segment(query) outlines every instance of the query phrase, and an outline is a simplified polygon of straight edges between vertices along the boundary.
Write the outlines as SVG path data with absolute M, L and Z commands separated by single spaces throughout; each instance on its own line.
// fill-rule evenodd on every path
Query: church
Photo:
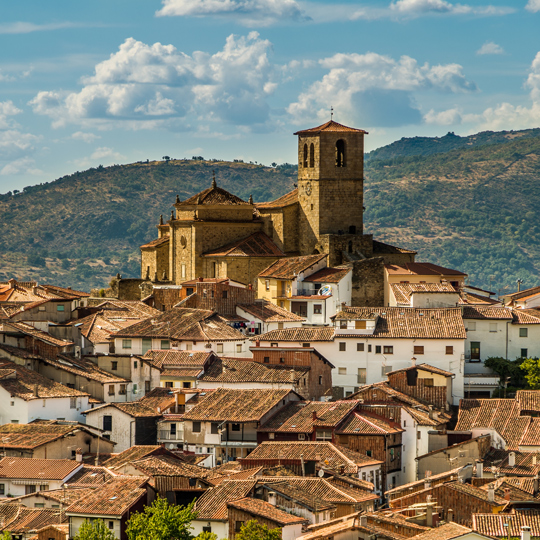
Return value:
M 210 187 L 183 201 L 177 197 L 170 219 L 158 225 L 158 238 L 141 247 L 141 278 L 159 284 L 178 284 L 201 277 L 212 278 L 226 278 L 245 284 L 255 284 L 257 275 L 279 258 L 327 253 L 327 266 L 350 265 L 353 269 L 353 305 L 383 305 L 384 264 L 402 264 L 414 261 L 415 252 L 376 241 L 363 231 L 364 193 L 364 130 L 345 126 L 331 120 L 321 126 L 296 132 L 298 139 L 298 181 L 296 189 L 271 202 L 254 203 L 252 199 L 245 201 L 218 186 L 214 177 Z

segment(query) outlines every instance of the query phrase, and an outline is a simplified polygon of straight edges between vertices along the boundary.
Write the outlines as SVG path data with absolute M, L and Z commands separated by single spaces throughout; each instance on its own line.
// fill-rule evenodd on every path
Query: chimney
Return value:
M 428 414 L 429 418 L 433 420 L 435 415 L 434 414 L 433 407 L 434 406 L 430 405 L 428 407 Z
M 528 526 L 525 525 L 521 527 L 521 540 L 531 540 L 531 528 Z
M 508 456 L 508 466 L 511 467 L 515 467 L 515 454 L 514 452 L 510 452 Z
M 426 478 L 424 482 L 424 489 L 430 489 L 432 487 L 431 480 L 428 478 Z
M 225 361 L 226 360 L 222 360 L 222 373 L 224 376 L 227 372 L 227 365 Z
M 251 283 L 249 283 L 248 286 L 248 290 L 252 290 L 252 288 L 253 288 Z
M 452 522 L 454 516 L 453 509 L 449 508 L 447 511 L 447 522 Z
M 426 526 L 429 527 L 433 527 L 433 505 L 432 503 L 428 503 L 426 509 Z
M 317 412 L 315 409 L 312 413 L 312 418 L 314 421 L 317 420 Z
M 81 448 L 77 448 L 76 451 L 76 461 L 80 463 L 82 463 L 83 457 L 82 450 Z
M 34 395 L 35 397 L 39 397 L 39 386 L 40 385 L 36 384 L 34 386 Z
M 416 357 L 412 357 L 411 359 L 411 363 L 412 367 L 415 367 L 416 365 L 416 359 L 417 361 Z
M 533 455 L 532 460 L 532 465 L 535 466 L 537 465 L 537 456 L 535 455 Z
M 203 282 L 203 277 L 199 277 L 198 280 L 199 282 Z
M 365 514 L 360 516 L 360 526 L 362 527 L 366 527 L 367 525 L 367 514 L 366 516 Z
M 277 504 L 276 496 L 276 492 L 271 491 L 271 492 L 268 493 L 268 503 L 274 506 L 278 505 Z
M 495 489 L 493 485 L 490 485 L 488 488 L 488 501 L 490 502 L 494 502 L 495 500 Z
M 483 462 L 480 460 L 476 460 L 476 477 L 479 478 L 483 478 Z
M 260 347 L 260 342 L 258 339 L 255 343 L 256 348 L 257 347 Z
M 510 501 L 510 490 L 509 488 L 505 488 L 504 491 L 504 498 L 506 501 Z
M 538 494 L 539 488 L 539 478 L 538 474 L 534 477 L 533 482 L 533 494 L 536 496 Z

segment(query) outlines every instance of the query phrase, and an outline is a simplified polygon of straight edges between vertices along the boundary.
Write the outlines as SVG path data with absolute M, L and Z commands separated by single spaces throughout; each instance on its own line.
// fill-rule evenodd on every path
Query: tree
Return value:
M 166 156 L 168 155 L 162 157 L 164 158 L 161 159 L 165 160 L 166 163 L 168 163 L 171 158 L 169 157 L 171 156 Z
M 525 372 L 525 378 L 530 388 L 536 390 L 540 389 L 540 360 L 537 358 L 526 358 L 521 365 L 521 369 Z
M 93 521 L 85 520 L 79 529 L 78 534 L 74 538 L 74 540 L 116 540 L 116 537 L 112 531 L 108 528 L 103 520 L 98 519 Z
M 268 529 L 267 525 L 261 524 L 254 520 L 252 520 L 243 524 L 240 531 L 236 536 L 236 540 L 281 540 L 282 536 L 280 528 Z
M 151 506 L 145 507 L 143 512 L 134 513 L 128 521 L 126 532 L 129 540 L 146 540 L 150 538 L 153 540 L 192 540 L 193 536 L 190 532 L 191 528 L 191 521 L 197 516 L 193 510 L 194 502 L 186 506 L 179 506 L 169 505 L 166 499 L 158 497 Z

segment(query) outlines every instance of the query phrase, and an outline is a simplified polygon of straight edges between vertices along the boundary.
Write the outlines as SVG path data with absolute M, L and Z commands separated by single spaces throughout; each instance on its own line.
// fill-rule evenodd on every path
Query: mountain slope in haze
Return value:
M 365 172 L 365 229 L 380 240 L 418 250 L 417 260 L 433 262 L 468 272 L 472 284 L 496 291 L 515 290 L 518 277 L 524 281 L 523 287 L 537 285 L 540 272 L 540 129 L 520 132 L 483 133 L 467 138 L 468 143 L 443 152 L 431 152 L 440 143 L 428 138 L 405 139 L 369 154 Z M 118 270 L 125 276 L 139 276 L 140 260 L 138 246 L 158 236 L 155 228 L 162 213 L 167 220 L 177 193 L 183 199 L 209 186 L 214 169 L 218 185 L 246 199 L 252 194 L 255 201 L 272 200 L 292 189 L 296 178 L 296 166 L 285 165 L 274 168 L 251 164 L 214 161 L 185 160 L 181 161 L 142 163 L 93 169 L 67 176 L 47 184 L 31 187 L 15 195 L 0 195 L 0 280 L 16 277 L 58 283 L 84 289 L 105 286 Z

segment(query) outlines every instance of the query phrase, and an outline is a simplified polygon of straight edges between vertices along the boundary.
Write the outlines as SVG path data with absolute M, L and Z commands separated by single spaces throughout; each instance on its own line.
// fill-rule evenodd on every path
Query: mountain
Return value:
M 419 138 L 403 139 L 366 155 L 365 186 L 365 228 L 379 240 L 418 250 L 417 260 L 428 261 L 459 269 L 469 274 L 471 284 L 497 291 L 515 290 L 517 278 L 523 279 L 523 287 L 537 285 L 540 271 L 540 228 L 539 221 L 540 195 L 540 129 L 509 132 L 486 132 L 464 138 L 449 134 L 440 138 Z M 161 162 L 146 162 L 97 168 L 75 173 L 46 184 L 25 188 L 23 192 L 0 195 L 0 280 L 13 277 L 65 284 L 79 288 L 103 287 L 118 271 L 125 276 L 139 276 L 140 263 L 138 246 L 156 237 L 156 228 L 161 213 L 167 219 L 176 195 L 183 199 L 209 186 L 215 170 L 217 184 L 247 200 L 251 193 L 255 201 L 272 200 L 292 189 L 296 178 L 296 167 L 288 164 L 274 167 L 239 162 L 207 161 L 198 159 Z

